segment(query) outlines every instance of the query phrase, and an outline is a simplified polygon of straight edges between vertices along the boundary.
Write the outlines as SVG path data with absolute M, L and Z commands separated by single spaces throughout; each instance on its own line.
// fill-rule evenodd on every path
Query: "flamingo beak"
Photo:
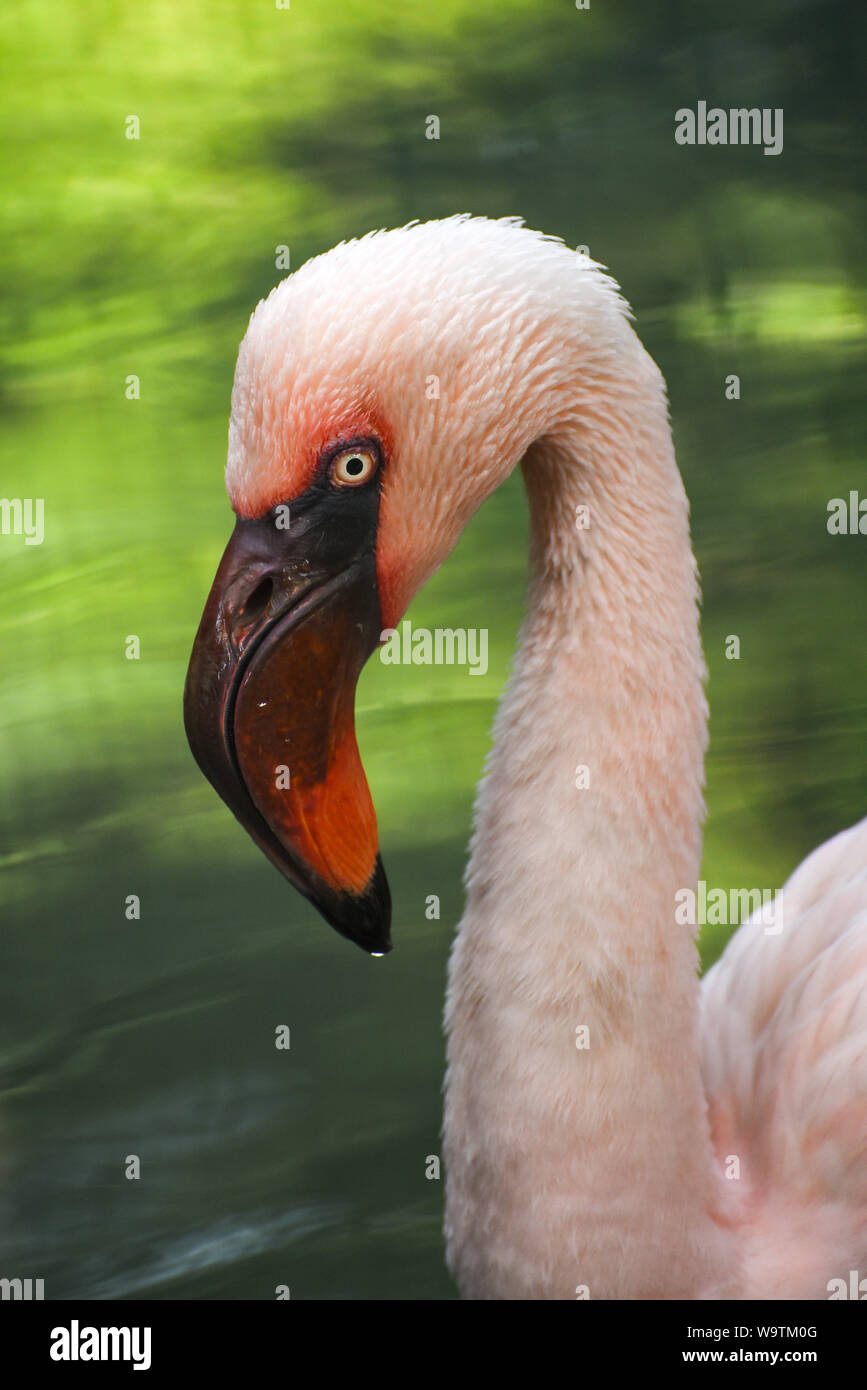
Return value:
M 184 694 L 184 720 L 189 743 L 200 768 L 246 830 L 284 877 L 314 904 L 336 931 L 377 956 L 390 950 L 390 892 L 379 854 L 376 818 L 354 734 L 354 694 L 360 671 L 379 641 L 381 622 L 374 553 L 379 489 L 358 503 L 314 487 L 292 504 L 289 530 L 280 529 L 282 507 L 257 520 L 239 519 L 218 568 L 193 647 Z

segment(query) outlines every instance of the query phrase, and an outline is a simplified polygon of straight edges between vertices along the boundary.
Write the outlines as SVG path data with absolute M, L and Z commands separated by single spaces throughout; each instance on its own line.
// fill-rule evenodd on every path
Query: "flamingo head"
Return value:
M 455 544 L 467 520 L 520 457 L 538 429 L 534 406 L 555 369 L 550 336 L 539 332 L 538 301 L 562 299 L 563 257 L 574 276 L 575 253 L 510 221 L 458 218 L 369 235 L 317 257 L 283 282 L 255 309 L 238 355 L 229 432 L 227 487 L 237 519 L 206 604 L 192 653 L 185 693 L 185 723 L 192 750 L 203 772 L 267 856 L 337 930 L 373 955 L 390 950 L 390 894 L 379 855 L 376 820 L 354 732 L 354 691 L 363 664 Z

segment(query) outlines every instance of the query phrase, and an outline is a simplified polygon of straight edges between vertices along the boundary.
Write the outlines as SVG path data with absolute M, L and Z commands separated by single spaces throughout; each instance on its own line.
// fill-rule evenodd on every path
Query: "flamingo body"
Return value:
M 724 1168 L 732 1155 L 740 1158 L 734 1215 L 742 1256 L 743 1294 L 747 1297 L 828 1298 L 832 1280 L 843 1280 L 848 1289 L 852 1270 L 864 1277 L 867 1246 L 867 819 L 820 846 L 800 866 L 782 889 L 784 925 L 771 933 L 758 913 L 735 932 L 721 958 L 703 980 L 701 1023 L 704 1074 L 717 1161 Z
M 455 218 L 371 235 L 308 262 L 257 307 L 241 346 L 233 394 L 226 484 L 239 519 L 206 608 L 188 676 L 186 715 L 192 746 L 205 772 L 278 869 L 343 933 L 377 955 L 388 949 L 388 899 L 368 793 L 350 723 L 355 678 L 380 629 L 396 627 L 411 598 L 446 558 L 475 510 L 517 465 L 525 474 L 531 537 L 527 610 L 477 800 L 463 917 L 452 949 L 446 1017 L 448 1048 L 444 1128 L 447 1258 L 464 1295 L 473 1298 L 822 1298 L 854 1269 L 867 1273 L 867 820 L 815 851 L 784 888 L 784 929 L 771 935 L 759 918 L 745 923 L 701 985 L 694 932 L 676 919 L 677 895 L 695 886 L 700 866 L 707 711 L 687 501 L 674 456 L 663 377 L 638 340 L 617 286 L 594 261 L 513 221 Z M 291 792 L 275 794 L 272 768 L 292 763 Z M 286 506 L 294 521 L 285 539 L 273 529 Z

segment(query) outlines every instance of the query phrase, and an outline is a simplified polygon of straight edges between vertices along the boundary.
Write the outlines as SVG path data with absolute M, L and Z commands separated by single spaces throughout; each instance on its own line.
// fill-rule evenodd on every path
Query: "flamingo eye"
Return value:
M 365 483 L 373 477 L 378 467 L 378 455 L 374 448 L 367 446 L 344 449 L 334 457 L 330 470 L 331 481 L 342 487 L 355 487 Z

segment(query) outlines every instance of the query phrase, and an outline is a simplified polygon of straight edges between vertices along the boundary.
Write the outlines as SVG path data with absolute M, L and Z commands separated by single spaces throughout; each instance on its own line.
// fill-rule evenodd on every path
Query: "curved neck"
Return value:
M 472 1296 L 574 1298 L 585 1285 L 590 1297 L 694 1297 L 720 1280 L 726 1256 L 715 1215 L 720 1197 L 711 1151 L 697 1040 L 697 953 L 689 929 L 675 924 L 676 891 L 695 884 L 699 867 L 706 710 L 686 498 L 676 469 L 660 373 L 630 332 L 635 349 L 628 372 L 585 391 L 579 411 L 536 440 L 523 461 L 532 520 L 529 595 L 514 672 L 499 710 L 489 765 L 478 794 L 465 912 L 452 955 L 447 1021 L 449 1045 L 445 1132 L 448 1177 L 447 1226 L 450 1260 L 464 1291 Z

